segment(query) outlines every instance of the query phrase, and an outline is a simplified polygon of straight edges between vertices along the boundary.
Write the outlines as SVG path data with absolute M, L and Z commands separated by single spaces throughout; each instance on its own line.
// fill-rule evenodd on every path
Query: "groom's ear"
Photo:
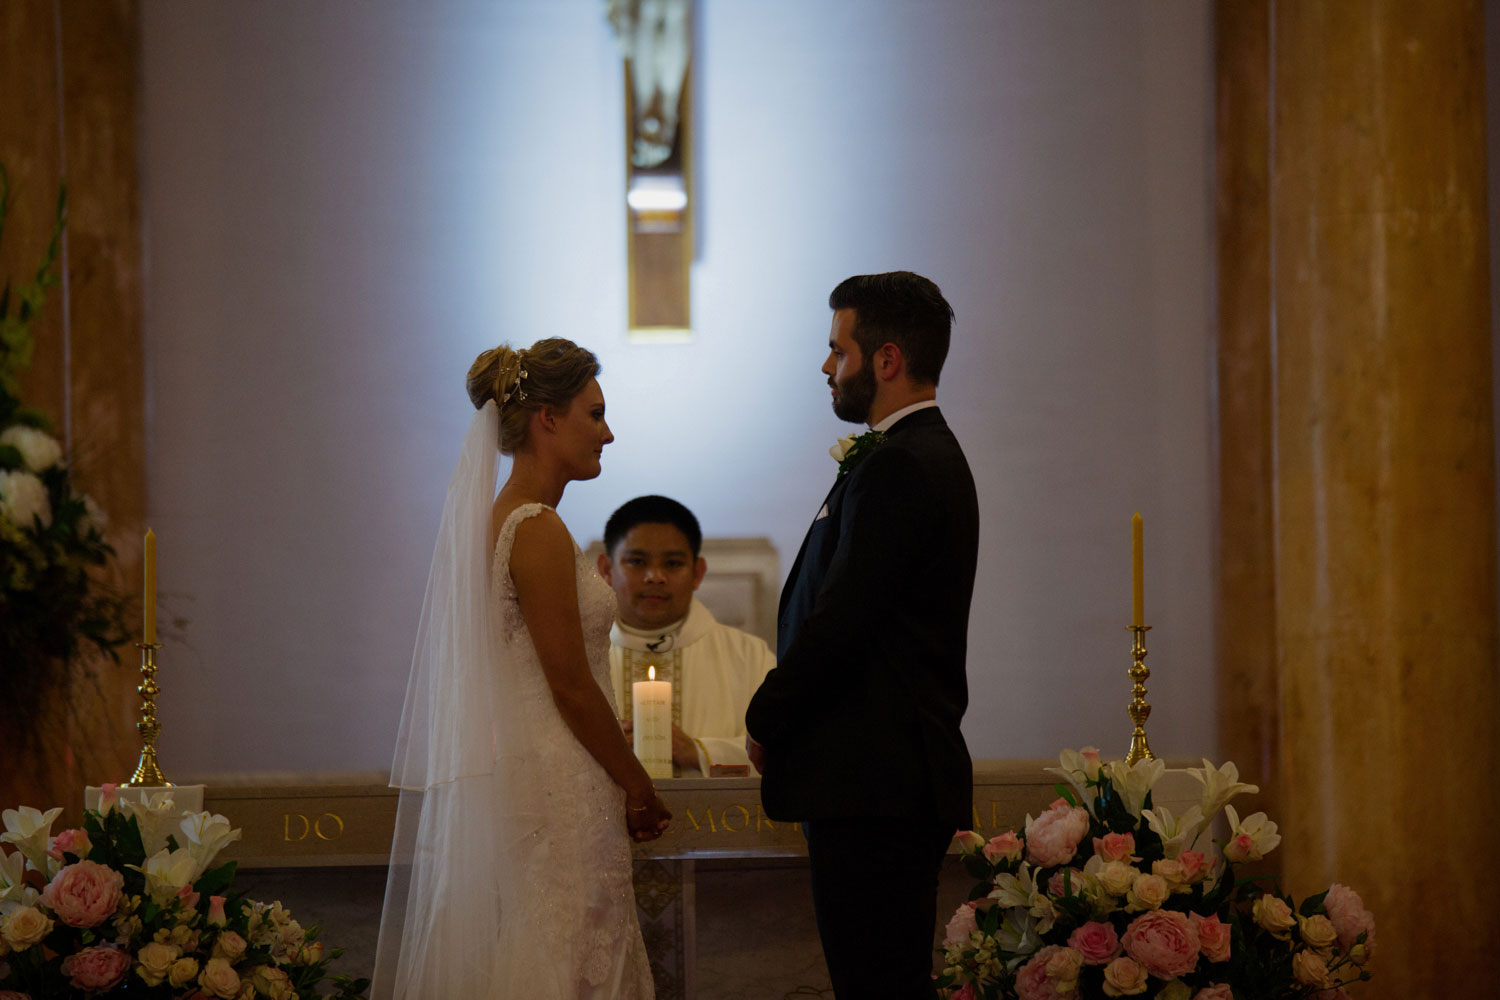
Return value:
M 875 351 L 872 360 L 877 378 L 884 381 L 891 381 L 901 376 L 905 370 L 904 357 L 899 346 L 892 342 L 886 342 Z

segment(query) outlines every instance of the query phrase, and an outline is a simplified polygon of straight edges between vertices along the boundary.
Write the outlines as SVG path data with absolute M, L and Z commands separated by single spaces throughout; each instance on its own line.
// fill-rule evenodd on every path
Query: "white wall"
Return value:
M 770 536 L 787 566 L 835 470 L 825 448 L 848 428 L 831 416 L 822 374 L 831 287 L 849 274 L 908 267 L 938 281 L 959 315 L 940 399 L 972 462 L 982 504 L 981 562 L 971 632 L 969 739 L 976 757 L 1050 756 L 1061 746 L 1126 747 L 1130 512 L 1145 514 L 1153 747 L 1164 754 L 1213 754 L 1211 55 L 1207 4 L 884 0 L 701 0 L 696 69 L 701 249 L 694 273 L 695 343 L 642 347 L 625 341 L 621 69 L 598 0 L 230 2 L 145 4 L 144 144 L 151 522 L 158 534 L 163 608 L 189 622 L 163 653 L 163 762 L 170 776 L 250 770 L 355 770 L 387 767 L 440 502 L 469 412 L 461 380 L 481 348 L 562 333 L 597 350 L 616 440 L 598 481 L 571 486 L 561 512 L 584 544 L 616 504 L 641 491 L 668 492 L 694 507 L 709 534 Z

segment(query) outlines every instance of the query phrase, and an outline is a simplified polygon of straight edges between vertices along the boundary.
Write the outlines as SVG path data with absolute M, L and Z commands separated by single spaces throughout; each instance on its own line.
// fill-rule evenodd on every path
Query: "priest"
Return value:
M 616 593 L 617 617 L 611 632 L 611 671 L 615 696 L 628 732 L 632 726 L 630 684 L 647 679 L 653 667 L 656 679 L 672 682 L 673 769 L 682 776 L 748 775 L 744 717 L 750 698 L 775 663 L 775 654 L 762 639 L 720 623 L 694 595 L 707 570 L 706 560 L 700 555 L 702 536 L 697 519 L 685 505 L 666 497 L 650 494 L 630 500 L 609 516 L 604 533 L 605 552 L 598 557 L 597 568 Z

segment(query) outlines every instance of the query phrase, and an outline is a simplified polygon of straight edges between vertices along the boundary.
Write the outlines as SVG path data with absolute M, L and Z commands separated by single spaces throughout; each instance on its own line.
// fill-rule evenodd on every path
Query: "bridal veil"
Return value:
M 378 941 L 372 997 L 433 1000 L 486 995 L 498 930 L 505 907 L 503 890 L 508 881 L 501 818 L 507 804 L 507 748 L 524 739 L 524 719 L 507 718 L 506 679 L 490 594 L 490 517 L 497 483 L 499 411 L 492 399 L 473 416 L 447 493 L 422 610 L 390 781 L 400 791 L 389 875 Z

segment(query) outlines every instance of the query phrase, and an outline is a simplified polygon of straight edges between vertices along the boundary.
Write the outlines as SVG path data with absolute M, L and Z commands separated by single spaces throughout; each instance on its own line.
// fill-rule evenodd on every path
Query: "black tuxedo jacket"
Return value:
M 753 697 L 746 716 L 747 731 L 766 748 L 761 800 L 770 819 L 795 821 L 857 817 L 922 817 L 963 829 L 972 825 L 972 765 L 959 725 L 968 701 L 965 667 L 968 620 L 977 560 L 978 508 L 975 486 L 962 450 L 935 406 L 908 414 L 888 430 L 884 441 L 837 481 L 805 538 L 782 593 L 778 626 L 778 663 Z

